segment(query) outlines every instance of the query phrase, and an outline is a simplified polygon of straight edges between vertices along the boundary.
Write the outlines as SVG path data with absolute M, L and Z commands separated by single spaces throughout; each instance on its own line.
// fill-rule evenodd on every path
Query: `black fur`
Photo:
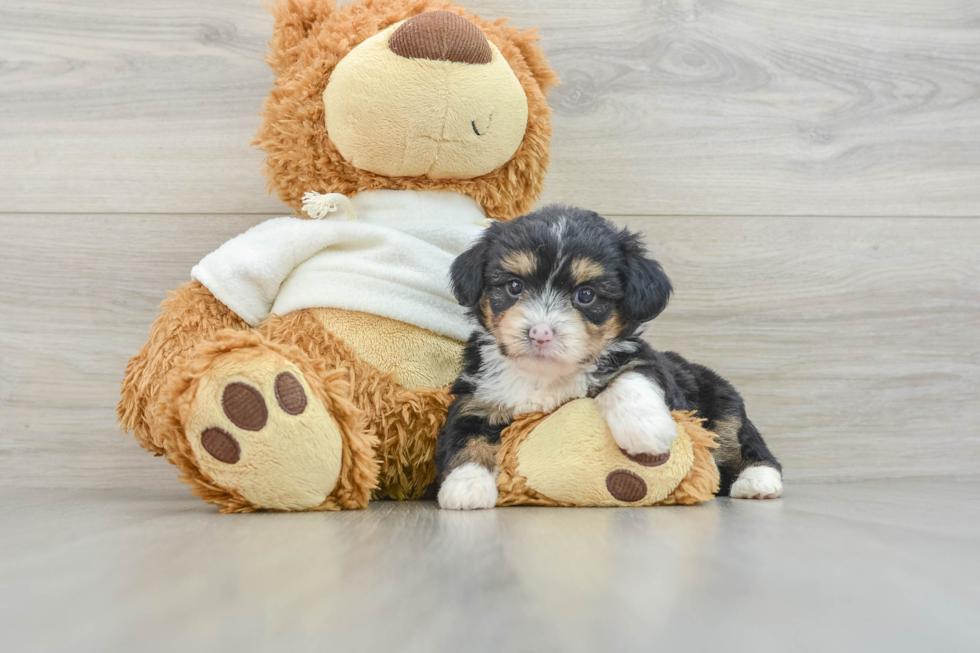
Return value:
M 545 286 L 573 297 L 578 289 L 563 267 L 578 256 L 599 263 L 606 274 L 587 284 L 599 295 L 590 306 L 576 306 L 584 319 L 600 327 L 615 317 L 618 330 L 613 340 L 594 360 L 582 361 L 590 397 L 596 397 L 621 375 L 630 371 L 644 374 L 663 390 L 667 406 L 672 410 L 693 410 L 705 420 L 706 428 L 716 432 L 723 445 L 715 455 L 722 477 L 720 494 L 725 495 L 740 472 L 749 466 L 766 465 L 781 471 L 781 467 L 746 414 L 744 403 L 736 388 L 709 368 L 685 360 L 679 353 L 654 351 L 640 336 L 644 325 L 665 310 L 673 287 L 659 264 L 649 257 L 639 236 L 617 227 L 593 212 L 562 206 L 550 206 L 508 223 L 494 223 L 474 246 L 455 261 L 451 270 L 453 290 L 460 304 L 468 308 L 477 326 L 464 351 L 463 371 L 451 389 L 455 397 L 437 444 L 437 467 L 440 481 L 461 461 L 460 453 L 477 439 L 492 447 L 499 445 L 501 431 L 515 418 L 511 407 L 480 402 L 477 397 L 478 388 L 488 373 L 481 351 L 493 346 L 507 354 L 493 336 L 485 314 L 487 306 L 494 316 L 504 312 L 517 301 L 506 289 L 515 276 L 500 264 L 511 252 L 532 250 L 540 263 L 533 273 L 520 277 L 530 293 Z
M 469 249 L 455 259 L 451 267 L 450 273 L 453 293 L 460 305 L 469 308 L 475 306 L 479 299 L 483 290 L 483 278 L 489 246 L 488 238 L 489 228 L 488 233 Z
M 624 297 L 621 306 L 621 314 L 625 321 L 633 323 L 642 323 L 650 321 L 660 314 L 666 307 L 673 289 L 671 283 L 657 261 L 647 258 L 645 249 L 639 235 L 623 230 L 619 233 L 619 243 L 623 261 Z

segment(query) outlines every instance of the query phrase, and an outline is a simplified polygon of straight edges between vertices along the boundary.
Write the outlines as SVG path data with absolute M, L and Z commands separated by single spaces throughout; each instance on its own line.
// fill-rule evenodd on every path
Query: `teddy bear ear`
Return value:
M 279 0 L 268 8 L 274 19 L 273 35 L 269 42 L 270 50 L 266 56 L 266 60 L 277 76 L 281 75 L 297 61 L 301 51 L 300 44 L 307 38 L 314 28 L 330 15 L 336 8 L 336 0 Z
M 546 96 L 550 89 L 558 85 L 560 81 L 558 74 L 553 70 L 548 61 L 543 48 L 538 43 L 540 36 L 536 27 L 519 31 L 515 40 L 527 65 L 542 91 Z

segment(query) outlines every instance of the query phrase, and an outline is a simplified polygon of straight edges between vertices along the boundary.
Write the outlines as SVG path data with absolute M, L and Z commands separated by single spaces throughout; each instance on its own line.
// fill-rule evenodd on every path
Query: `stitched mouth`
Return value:
M 440 137 L 435 137 L 421 134 L 416 137 L 441 144 L 455 143 L 456 144 L 468 144 L 469 141 L 462 139 L 455 139 Z M 471 120 L 471 128 L 476 135 L 481 137 L 487 134 L 490 128 L 493 114 L 491 113 L 488 118 L 486 127 L 481 130 L 477 125 L 475 120 Z
M 475 120 L 471 120 L 471 126 L 474 133 L 478 136 L 483 136 L 489 131 L 492 120 L 493 113 L 491 112 L 488 117 L 486 129 L 485 127 L 482 132 L 478 128 Z

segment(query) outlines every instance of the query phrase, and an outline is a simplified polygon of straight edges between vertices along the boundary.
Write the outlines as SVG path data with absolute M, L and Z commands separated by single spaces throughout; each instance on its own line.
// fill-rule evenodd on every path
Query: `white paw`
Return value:
M 653 454 L 661 454 L 669 452 L 672 444 L 677 436 L 677 427 L 669 413 L 660 413 L 653 410 L 636 407 L 631 413 L 613 413 L 605 417 L 617 445 L 631 455 L 648 453 Z
M 783 484 L 781 473 L 772 467 L 762 465 L 745 468 L 730 489 L 731 498 L 748 499 L 773 499 L 779 497 L 783 490 Z
M 638 373 L 632 372 L 623 375 L 597 397 L 598 406 L 618 446 L 630 454 L 661 454 L 669 452 L 672 444 L 677 437 L 677 427 L 664 400 L 662 390 L 646 377 Z
M 442 484 L 438 494 L 438 501 L 440 508 L 452 510 L 468 510 L 493 508 L 498 498 L 498 494 L 494 475 L 482 466 L 476 463 L 467 463 L 453 470 Z

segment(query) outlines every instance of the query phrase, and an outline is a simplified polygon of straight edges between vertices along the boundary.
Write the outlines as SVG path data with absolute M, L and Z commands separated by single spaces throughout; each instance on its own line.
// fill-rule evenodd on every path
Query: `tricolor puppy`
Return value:
M 437 444 L 437 469 L 441 483 L 438 499 L 442 509 L 492 508 L 497 500 L 495 458 L 502 431 L 521 413 L 552 411 L 571 399 L 594 397 L 618 445 L 629 454 L 667 454 L 677 433 L 670 410 L 695 410 L 721 442 L 714 455 L 721 473 L 721 493 L 740 498 L 776 498 L 782 491 L 781 467 L 747 416 L 742 398 L 731 384 L 709 369 L 689 362 L 676 353 L 656 351 L 640 338 L 645 325 L 665 309 L 673 287 L 657 262 L 649 258 L 639 236 L 618 228 L 594 212 L 554 205 L 506 223 L 494 223 L 474 246 L 457 258 L 451 269 L 453 290 L 460 304 L 468 308 L 476 326 L 464 352 L 463 371 L 451 389 L 455 397 Z

